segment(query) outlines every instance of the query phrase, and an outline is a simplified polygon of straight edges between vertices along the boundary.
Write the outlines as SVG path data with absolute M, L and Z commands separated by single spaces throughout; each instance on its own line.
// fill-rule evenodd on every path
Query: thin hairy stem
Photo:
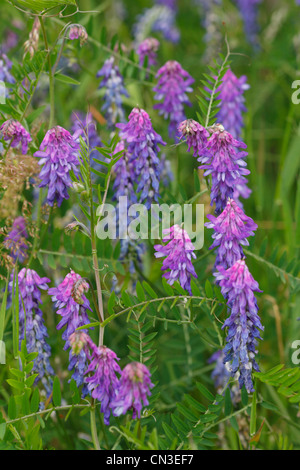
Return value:
M 51 58 L 46 32 L 44 24 L 43 18 L 41 15 L 39 18 L 43 35 L 45 47 L 47 54 L 48 65 L 49 71 L 48 70 L 49 76 L 49 88 L 50 104 L 50 108 L 49 129 L 51 129 L 52 128 L 54 123 L 55 109 L 55 102 L 54 83 L 54 79 L 52 71 Z

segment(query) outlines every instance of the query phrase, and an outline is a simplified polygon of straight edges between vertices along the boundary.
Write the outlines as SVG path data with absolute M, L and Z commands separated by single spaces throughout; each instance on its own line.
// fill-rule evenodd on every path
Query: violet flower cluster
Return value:
M 147 397 L 150 395 L 150 389 L 154 386 L 151 382 L 151 374 L 145 365 L 135 362 L 127 364 L 122 371 L 118 363 L 119 359 L 114 351 L 103 345 L 97 347 L 86 332 L 80 331 L 76 331 L 70 337 L 70 341 L 74 354 L 78 354 L 83 351 L 89 360 L 89 364 L 84 373 L 85 377 L 84 379 L 90 393 L 93 398 L 101 402 L 101 411 L 104 416 L 104 421 L 105 425 L 109 425 L 111 412 L 115 417 L 125 413 L 129 410 L 133 411 L 133 419 L 141 416 L 142 407 L 149 405 Z
M 193 157 L 199 157 L 203 155 L 203 151 L 206 149 L 210 135 L 206 128 L 205 128 L 196 121 L 192 119 L 188 119 L 181 122 L 178 127 L 178 135 L 180 140 L 185 139 L 188 146 L 188 151 L 193 150 Z
M 258 48 L 258 40 L 257 35 L 259 30 L 258 19 L 258 6 L 263 0 L 236 0 L 237 5 L 244 23 L 244 27 L 246 36 L 249 42 L 254 48 Z
M 60 126 L 56 126 L 47 132 L 41 144 L 39 151 L 35 152 L 34 156 L 40 158 L 39 163 L 42 167 L 39 176 L 41 180 L 39 187 L 48 187 L 47 200 L 48 205 L 52 206 L 56 200 L 58 207 L 62 204 L 63 200 L 69 198 L 68 189 L 72 184 L 70 173 L 72 170 L 75 176 L 78 177 L 79 153 L 79 145 L 68 131 Z
M 127 411 L 132 410 L 133 413 L 132 418 L 141 417 L 141 411 L 143 406 L 149 405 L 148 398 L 150 394 L 150 389 L 155 386 L 151 381 L 151 376 L 149 370 L 143 363 L 133 362 L 127 365 L 126 365 L 122 372 L 118 389 L 116 395 L 111 404 L 112 411 L 114 416 L 119 416 L 122 414 L 126 414 Z
M 177 7 L 177 0 L 156 0 L 156 2 L 157 4 L 166 6 L 172 10 L 176 11 Z
M 169 136 L 176 138 L 178 125 L 185 119 L 184 105 L 191 106 L 187 94 L 193 91 L 190 85 L 195 82 L 194 80 L 187 71 L 185 71 L 177 61 L 168 61 L 164 66 L 159 69 L 156 76 L 158 79 L 157 85 L 153 89 L 156 93 L 154 97 L 156 101 L 160 101 L 160 103 L 154 105 L 154 109 L 158 109 L 160 114 L 166 119 L 170 119 L 169 130 Z
M 15 83 L 15 80 L 11 73 L 12 63 L 5 54 L 0 52 L 0 81 L 6 83 L 11 84 Z
M 79 39 L 80 41 L 80 45 L 82 46 L 88 39 L 88 35 L 85 28 L 82 25 L 78 24 L 72 24 L 68 29 L 68 37 L 70 40 L 74 40 Z
M 49 397 L 52 390 L 52 379 L 54 372 L 50 363 L 51 349 L 47 342 L 48 334 L 41 308 L 41 290 L 47 290 L 50 279 L 45 277 L 41 278 L 34 270 L 23 268 L 18 275 L 19 303 L 19 345 L 26 338 L 26 345 L 28 353 L 37 352 L 38 354 L 34 361 L 34 365 L 32 372 L 38 374 L 35 380 L 35 384 L 41 381 Z M 9 284 L 9 289 L 10 293 L 15 292 L 16 286 L 14 283 L 14 274 L 12 274 L 12 279 Z
M 105 346 L 98 347 L 89 340 L 89 345 L 92 350 L 91 362 L 86 370 L 85 374 L 94 374 L 85 378 L 85 380 L 88 385 L 88 389 L 92 397 L 100 401 L 101 403 L 101 411 L 104 415 L 104 423 L 108 426 L 113 401 L 115 398 L 120 384 L 116 373 L 121 374 L 121 369 L 117 362 L 119 359 L 115 353 L 115 352 Z
M 243 118 L 243 112 L 247 111 L 245 104 L 244 91 L 251 87 L 247 84 L 247 77 L 244 75 L 238 78 L 235 75 L 229 68 L 224 76 L 221 84 L 216 91 L 220 93 L 217 99 L 221 100 L 220 109 L 217 115 L 217 119 L 224 127 L 235 139 L 239 139 L 241 136 L 241 131 L 244 125 Z
M 143 66 L 146 56 L 148 59 L 148 67 L 156 65 L 157 61 L 157 53 L 159 46 L 159 41 L 155 38 L 150 37 L 145 39 L 138 45 L 137 52 L 139 59 L 140 65 Z
M 159 187 L 161 172 L 161 167 L 160 160 L 158 156 L 159 149 L 159 145 L 166 145 L 159 134 L 154 131 L 149 115 L 142 109 L 134 108 L 129 116 L 128 124 L 121 123 L 116 126 L 121 130 L 119 135 L 127 144 L 127 151 L 131 162 L 134 162 L 135 180 L 138 182 L 136 192 L 140 193 L 139 198 L 140 203 L 144 202 L 148 209 L 153 201 L 158 201 L 159 193 Z
M 180 38 L 180 33 L 176 25 L 176 10 L 169 7 L 169 6 L 161 4 L 157 4 L 152 7 L 144 10 L 142 14 L 137 17 L 137 21 L 134 26 L 133 31 L 136 45 L 140 43 L 149 35 L 150 32 L 160 33 L 168 42 L 177 43 Z
M 131 159 L 128 151 L 125 147 L 125 143 L 122 139 L 117 145 L 115 149 L 115 153 L 122 151 L 124 152 L 122 156 L 116 163 L 113 168 L 114 172 L 115 178 L 113 186 L 113 190 L 114 194 L 112 199 L 118 202 L 120 197 L 126 196 L 127 200 L 127 209 L 132 204 L 137 203 L 137 196 L 134 187 L 138 182 L 138 181 L 135 169 L 135 160 Z
M 1 125 L 0 130 L 0 137 L 5 141 L 9 141 L 12 148 L 20 147 L 23 155 L 26 155 L 28 150 L 28 145 L 32 140 L 31 136 L 21 124 L 17 120 L 11 119 L 6 121 Z
M 234 139 L 230 133 L 226 131 L 222 125 L 216 124 L 210 128 L 211 136 L 208 141 L 208 145 L 203 154 L 198 160 L 203 164 L 199 168 L 205 170 L 204 176 L 211 175 L 212 182 L 211 193 L 211 204 L 215 203 L 215 208 L 216 214 L 220 214 L 226 206 L 228 198 L 233 198 L 238 199 L 239 195 L 245 195 L 243 189 L 247 182 L 245 175 L 250 174 L 249 170 L 245 168 L 246 164 L 245 159 L 248 153 L 241 149 L 245 149 L 246 145 L 242 142 Z M 238 185 L 242 188 L 238 191 Z
M 241 259 L 244 255 L 242 246 L 249 246 L 247 238 L 254 235 L 254 231 L 257 229 L 257 225 L 250 217 L 246 216 L 244 212 L 232 199 L 228 199 L 226 207 L 218 217 L 211 215 L 206 215 L 210 222 L 205 224 L 206 227 L 214 230 L 212 237 L 214 241 L 210 248 L 211 249 L 217 248 L 217 252 L 215 266 L 223 266 L 223 268 L 227 269 L 233 265 L 237 260 Z
M 78 274 L 71 270 L 60 284 L 56 287 L 48 289 L 48 293 L 51 297 L 55 305 L 56 313 L 62 317 L 57 326 L 57 331 L 66 327 L 62 335 L 63 340 L 65 341 L 64 350 L 71 348 L 70 337 L 78 327 L 83 326 L 89 323 L 88 310 L 91 310 L 89 301 L 85 295 L 89 287 L 86 281 Z M 84 384 L 84 375 L 87 365 L 87 356 L 83 348 L 78 355 L 74 354 L 72 348 L 69 353 L 69 371 L 74 370 L 72 377 L 76 382 L 77 386 Z M 86 386 L 81 393 L 86 394 Z
M 173 175 L 169 163 L 164 154 L 162 154 L 159 160 L 158 155 L 159 149 L 158 144 L 165 145 L 160 136 L 156 133 L 152 127 L 150 118 L 145 111 L 135 108 L 130 115 L 128 125 L 121 124 L 116 126 L 121 128 L 120 136 L 128 140 L 122 140 L 116 145 L 115 154 L 123 150 L 124 154 L 117 162 L 114 167 L 115 180 L 113 186 L 114 193 L 113 200 L 117 201 L 119 207 L 119 199 L 125 196 L 127 199 L 127 210 L 131 205 L 141 201 L 147 196 L 146 205 L 150 207 L 151 202 L 158 199 L 159 195 L 159 184 L 161 179 L 166 186 L 173 179 Z M 145 189 L 139 198 L 138 193 L 143 190 L 143 184 L 149 189 L 148 196 Z M 136 137 L 132 139 L 130 135 L 132 129 Z M 117 213 L 119 221 L 122 214 Z M 144 171 L 147 169 L 148 173 Z
M 160 8 L 160 12 L 152 27 L 152 31 L 158 33 L 162 34 L 162 35 L 166 40 L 176 44 L 180 39 L 180 34 L 179 30 L 176 25 L 176 10 L 166 5 L 162 5 Z
M 105 88 L 104 99 L 103 97 L 104 102 L 102 109 L 104 112 L 108 127 L 113 128 L 118 121 L 124 122 L 125 118 L 123 106 L 123 97 L 130 97 L 124 85 L 124 81 L 121 75 L 118 67 L 115 63 L 114 57 L 110 57 L 105 61 L 103 66 L 97 74 L 97 78 L 102 77 L 102 80 L 99 86 L 100 89 Z
M 14 221 L 12 225 L 11 229 L 5 238 L 4 243 L 5 247 L 10 250 L 11 255 L 14 260 L 20 262 L 18 263 L 23 263 L 27 256 L 28 244 L 24 241 L 28 238 L 28 234 L 26 228 L 26 222 L 23 216 L 18 216 Z
M 196 258 L 194 251 L 195 249 L 191 241 L 187 232 L 183 228 L 178 225 L 175 225 L 168 229 L 163 230 L 164 235 L 163 242 L 169 242 L 165 245 L 154 245 L 155 253 L 156 258 L 164 257 L 164 259 L 161 270 L 166 271 L 163 275 L 169 284 L 173 285 L 175 281 L 179 281 L 182 288 L 186 290 L 191 294 L 191 276 L 198 278 L 192 263 L 192 258 Z
M 244 384 L 248 393 L 253 392 L 252 371 L 259 371 L 258 365 L 255 359 L 257 352 L 256 347 L 261 336 L 259 331 L 264 329 L 259 318 L 257 302 L 255 297 L 254 292 L 261 292 L 257 283 L 254 279 L 249 271 L 244 259 L 240 259 L 232 266 L 226 270 L 223 266 L 219 266 L 216 274 L 216 278 L 221 288 L 221 292 L 226 299 L 230 314 L 223 325 L 223 329 L 228 328 L 227 332 L 226 345 L 224 349 L 225 356 L 224 363 L 230 362 L 230 368 L 232 376 L 239 372 L 239 383 L 241 389 Z

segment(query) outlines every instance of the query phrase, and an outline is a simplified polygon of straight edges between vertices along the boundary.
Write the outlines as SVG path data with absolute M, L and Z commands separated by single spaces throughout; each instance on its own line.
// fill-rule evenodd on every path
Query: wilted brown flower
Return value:
M 30 184 L 28 179 L 38 174 L 39 170 L 39 166 L 37 162 L 33 157 L 26 155 L 22 155 L 10 150 L 5 160 L 0 162 L 0 218 L 4 219 L 13 218 L 17 215 L 18 205 L 22 198 L 22 194 L 24 187 L 28 189 Z

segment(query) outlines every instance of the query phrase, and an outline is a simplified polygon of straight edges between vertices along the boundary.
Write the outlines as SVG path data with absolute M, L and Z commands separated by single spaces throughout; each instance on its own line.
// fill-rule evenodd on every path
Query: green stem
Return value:
M 37 250 L 38 240 L 38 235 L 40 231 L 41 219 L 41 209 L 43 197 L 43 193 L 42 189 L 40 189 L 39 194 L 39 196 L 37 208 L 37 224 L 36 228 L 35 235 L 32 248 L 30 257 L 27 264 L 27 268 L 29 268 L 33 260 Z
M 28 419 L 47 414 L 51 414 L 54 411 L 64 411 L 72 409 L 81 409 L 88 408 L 92 405 L 88 404 L 74 404 L 70 405 L 66 405 L 57 407 L 53 407 L 49 409 L 45 409 L 37 412 L 7 421 L 6 420 L 6 425 L 14 424 L 15 423 Z M 95 405 L 96 406 L 100 406 L 101 404 L 100 402 Z
M 209 299 L 205 297 L 201 296 L 192 296 L 186 295 L 182 296 L 179 294 L 176 295 L 158 298 L 152 299 L 147 300 L 131 306 L 111 315 L 105 319 L 101 326 L 104 327 L 114 319 L 118 317 L 123 314 L 135 309 L 137 309 L 146 305 L 151 304 L 157 302 L 161 302 L 169 300 L 176 300 L 174 299 L 183 300 L 183 299 L 190 300 L 197 300 L 206 301 L 214 303 L 226 304 L 217 299 Z M 77 328 L 77 330 L 98 326 L 101 323 L 97 322 L 94 322 Z M 172 320 L 175 323 L 181 324 L 184 322 L 181 320 Z M 170 319 L 163 318 L 162 321 L 171 321 Z M 191 321 L 187 320 L 186 323 L 191 323 Z M 159 317 L 154 317 L 159 320 Z
M 99 316 L 102 324 L 104 320 L 104 315 L 103 300 L 101 283 L 99 271 L 98 257 L 97 253 L 96 236 L 96 230 L 94 208 L 93 196 L 91 175 L 91 171 L 89 168 L 89 182 L 90 204 L 90 210 L 91 238 L 91 243 L 92 253 L 93 267 L 95 275 L 97 294 L 98 302 L 98 306 Z M 102 346 L 104 341 L 104 327 L 101 323 L 99 333 L 99 346 Z M 104 205 L 107 193 L 107 189 L 105 192 L 104 199 L 102 205 L 102 209 Z
M 49 88 L 50 104 L 50 108 L 49 129 L 51 129 L 52 128 L 54 124 L 55 106 L 54 82 L 54 77 L 52 72 L 52 68 L 50 52 L 45 28 L 43 18 L 41 15 L 39 18 L 43 35 L 48 60 L 49 76 Z
M 90 412 L 90 418 L 91 434 L 95 450 L 101 450 L 101 449 L 98 438 L 96 423 L 95 408 L 93 401 L 92 404 Z
M 215 97 L 216 92 L 218 87 L 220 84 L 220 77 L 225 67 L 230 55 L 230 50 L 228 42 L 227 37 L 225 37 L 225 40 L 227 48 L 227 53 L 225 58 L 219 70 L 218 75 L 215 81 L 211 94 L 205 123 L 205 127 L 206 129 L 209 125 L 210 116 Z

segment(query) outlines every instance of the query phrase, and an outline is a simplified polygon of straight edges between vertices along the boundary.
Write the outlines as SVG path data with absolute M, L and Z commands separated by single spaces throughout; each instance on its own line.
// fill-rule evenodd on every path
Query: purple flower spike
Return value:
M 133 411 L 133 419 L 141 417 L 141 411 L 143 406 L 147 406 L 149 404 L 147 396 L 151 394 L 150 389 L 155 386 L 151 381 L 151 374 L 144 364 L 136 362 L 132 362 L 123 369 L 117 394 L 111 405 L 112 411 L 114 416 L 119 416 L 126 413 L 129 409 Z
M 142 41 L 139 45 L 137 49 L 137 53 L 139 57 L 139 61 L 141 66 L 143 66 L 145 58 L 148 57 L 148 66 L 152 66 L 156 65 L 157 61 L 157 52 L 160 44 L 158 40 L 154 38 L 146 38 L 146 39 Z
M 206 128 L 202 126 L 196 121 L 192 119 L 188 119 L 181 122 L 178 127 L 179 139 L 185 139 L 188 145 L 188 152 L 193 148 L 193 157 L 200 157 L 203 151 L 207 145 L 208 139 L 210 135 Z
M 212 134 L 208 142 L 207 150 L 204 151 L 203 156 L 198 159 L 202 164 L 199 168 L 205 170 L 204 176 L 211 175 L 212 179 L 211 196 L 211 204 L 216 203 L 215 211 L 219 215 L 226 206 L 228 198 L 233 198 L 236 190 L 237 185 L 244 184 L 245 180 L 244 175 L 251 173 L 245 167 L 247 163 L 243 160 L 247 157 L 247 152 L 238 150 L 240 148 L 244 149 L 247 147 L 244 143 L 234 139 L 230 133 L 226 131 L 222 125 L 216 124 L 210 128 Z
M 19 328 L 20 326 L 19 340 L 20 346 L 26 335 L 26 345 L 28 353 L 39 352 L 34 361 L 34 366 L 31 372 L 39 374 L 35 379 L 35 383 L 41 381 L 44 386 L 48 397 L 52 390 L 52 378 L 54 372 L 50 364 L 51 349 L 47 342 L 48 335 L 46 326 L 44 322 L 42 310 L 40 309 L 41 301 L 41 290 L 47 290 L 50 279 L 45 277 L 41 278 L 34 270 L 23 268 L 18 275 L 19 299 Z M 9 286 L 9 292 L 15 291 L 13 276 Z
M 121 370 L 117 362 L 119 359 L 113 351 L 105 346 L 98 347 L 89 340 L 89 345 L 92 351 L 92 356 L 91 361 L 85 373 L 85 374 L 92 373 L 94 375 L 84 378 L 88 385 L 88 388 L 91 393 L 92 397 L 100 401 L 101 403 L 101 411 L 104 415 L 104 423 L 108 426 L 112 404 L 116 396 L 119 385 L 119 380 L 115 373 L 121 374 Z
M 28 145 L 32 140 L 31 136 L 21 124 L 17 121 L 13 119 L 9 119 L 11 120 L 6 121 L 1 125 L 0 130 L 0 136 L 6 141 L 11 141 L 11 147 L 14 148 L 18 147 L 20 145 L 23 156 L 27 153 L 28 149 Z
M 257 283 L 249 272 L 244 260 L 238 260 L 233 266 L 226 270 L 223 266 L 218 267 L 219 272 L 215 274 L 223 295 L 227 299 L 227 303 L 230 312 L 230 316 L 224 323 L 223 328 L 228 327 L 226 342 L 227 342 L 224 351 L 225 356 L 224 363 L 230 362 L 230 366 L 232 377 L 239 371 L 239 384 L 241 389 L 244 384 L 248 393 L 254 391 L 252 379 L 252 370 L 259 371 L 259 368 L 255 360 L 257 340 L 261 339 L 259 330 L 264 330 L 258 315 L 258 307 L 254 292 L 261 292 Z
M 167 235 L 163 238 L 163 242 L 169 241 L 169 243 L 165 245 L 155 245 L 154 248 L 156 250 L 155 257 L 157 258 L 162 257 L 166 257 L 164 261 L 163 260 L 162 271 L 171 270 L 163 274 L 169 284 L 171 285 L 178 280 L 182 288 L 186 290 L 191 294 L 191 276 L 198 277 L 191 261 L 192 258 L 196 258 L 194 251 L 194 247 L 186 231 L 181 227 L 175 224 L 174 226 L 163 231 Z
M 246 216 L 242 209 L 231 199 L 229 199 L 225 208 L 221 214 L 217 217 L 210 215 L 206 215 L 210 222 L 205 224 L 207 228 L 214 228 L 214 233 L 212 237 L 214 241 L 210 248 L 211 249 L 218 248 L 215 266 L 223 265 L 223 268 L 227 269 L 232 266 L 235 262 L 243 257 L 243 251 L 242 246 L 248 246 L 249 244 L 247 238 L 250 236 L 254 236 L 254 231 L 257 229 L 257 225 L 250 217 Z
M 186 94 L 193 91 L 190 85 L 195 82 L 194 80 L 187 71 L 185 71 L 177 61 L 168 61 L 164 66 L 159 69 L 156 76 L 158 79 L 158 85 L 152 89 L 156 92 L 155 99 L 163 102 L 154 105 L 154 109 L 158 109 L 160 115 L 163 115 L 165 119 L 170 119 L 169 132 L 169 137 L 176 137 L 178 125 L 185 119 L 184 105 L 192 106 Z
M 162 34 L 163 37 L 168 41 L 175 43 L 179 41 L 180 37 L 180 33 L 176 25 L 176 10 L 169 7 L 169 6 L 161 4 L 159 6 L 158 4 L 144 10 L 142 14 L 137 17 L 137 22 L 134 26 L 134 35 L 136 44 L 140 43 L 146 38 L 150 31 Z
M 63 317 L 57 326 L 57 330 L 67 327 L 62 335 L 63 340 L 66 342 L 64 348 L 66 350 L 72 346 L 70 338 L 77 328 L 85 325 L 89 323 L 87 311 L 91 310 L 89 301 L 84 294 L 89 287 L 86 281 L 72 270 L 57 287 L 48 289 L 48 294 L 51 296 L 57 310 L 57 314 Z M 74 371 L 72 377 L 76 382 L 78 387 L 84 383 L 84 373 L 87 366 L 86 362 L 88 358 L 83 348 L 78 355 L 74 354 L 71 348 L 69 355 L 69 369 Z M 82 392 L 86 394 L 86 387 Z
M 217 90 L 217 92 L 221 91 L 217 99 L 223 100 L 220 105 L 220 110 L 217 115 L 218 122 L 220 122 L 228 132 L 230 132 L 234 139 L 240 139 L 242 127 L 244 126 L 242 113 L 247 110 L 244 104 L 245 100 L 243 95 L 245 90 L 249 89 L 250 87 L 246 82 L 247 78 L 246 76 L 236 77 L 233 72 L 229 68 L 224 76 L 221 84 Z
M 11 255 L 15 261 L 18 260 L 18 262 L 23 263 L 27 256 L 28 245 L 24 241 L 28 238 L 28 234 L 26 228 L 26 220 L 21 216 L 15 219 L 11 229 L 4 241 L 5 247 L 11 251 Z
M 142 109 L 134 108 L 129 116 L 129 120 L 127 124 L 117 124 L 117 128 L 121 129 L 120 137 L 128 143 L 127 150 L 130 156 L 130 160 L 134 162 L 136 178 L 138 180 L 137 193 L 141 193 L 139 197 L 139 203 L 144 201 L 148 209 L 153 201 L 158 201 L 159 193 L 159 186 L 161 174 L 161 163 L 158 157 L 159 145 L 166 145 L 159 134 L 154 131 L 149 115 Z
M 11 83 L 9 84 L 15 83 L 15 78 L 11 75 L 10 70 L 12 67 L 12 63 L 5 54 L 0 52 L 0 81 L 4 82 L 5 83 Z
M 104 104 L 101 109 L 104 111 L 107 122 L 109 128 L 113 128 L 117 121 L 124 122 L 125 119 L 123 107 L 123 100 L 122 96 L 129 97 L 129 95 L 125 87 L 123 78 L 120 73 L 119 68 L 115 63 L 114 57 L 111 57 L 105 61 L 103 66 L 97 74 L 97 77 L 103 77 L 101 82 L 98 88 L 105 88 L 104 100 Z
M 249 42 L 254 48 L 258 48 L 258 40 L 257 35 L 259 28 L 257 20 L 258 12 L 258 6 L 263 0 L 236 0 L 237 5 L 239 9 L 241 16 L 244 22 L 244 27 L 247 38 Z
M 177 0 L 156 0 L 156 3 L 161 5 L 165 5 L 166 6 L 172 10 L 176 11 L 177 7 Z
M 80 145 L 75 141 L 70 133 L 60 126 L 56 126 L 47 132 L 41 144 L 39 151 L 35 152 L 34 156 L 40 158 L 39 165 L 43 166 L 39 175 L 41 182 L 39 187 L 48 187 L 47 202 L 51 207 L 56 200 L 59 207 L 63 200 L 69 198 L 68 188 L 73 186 L 70 175 L 72 169 L 76 177 L 78 176 L 79 154 Z

